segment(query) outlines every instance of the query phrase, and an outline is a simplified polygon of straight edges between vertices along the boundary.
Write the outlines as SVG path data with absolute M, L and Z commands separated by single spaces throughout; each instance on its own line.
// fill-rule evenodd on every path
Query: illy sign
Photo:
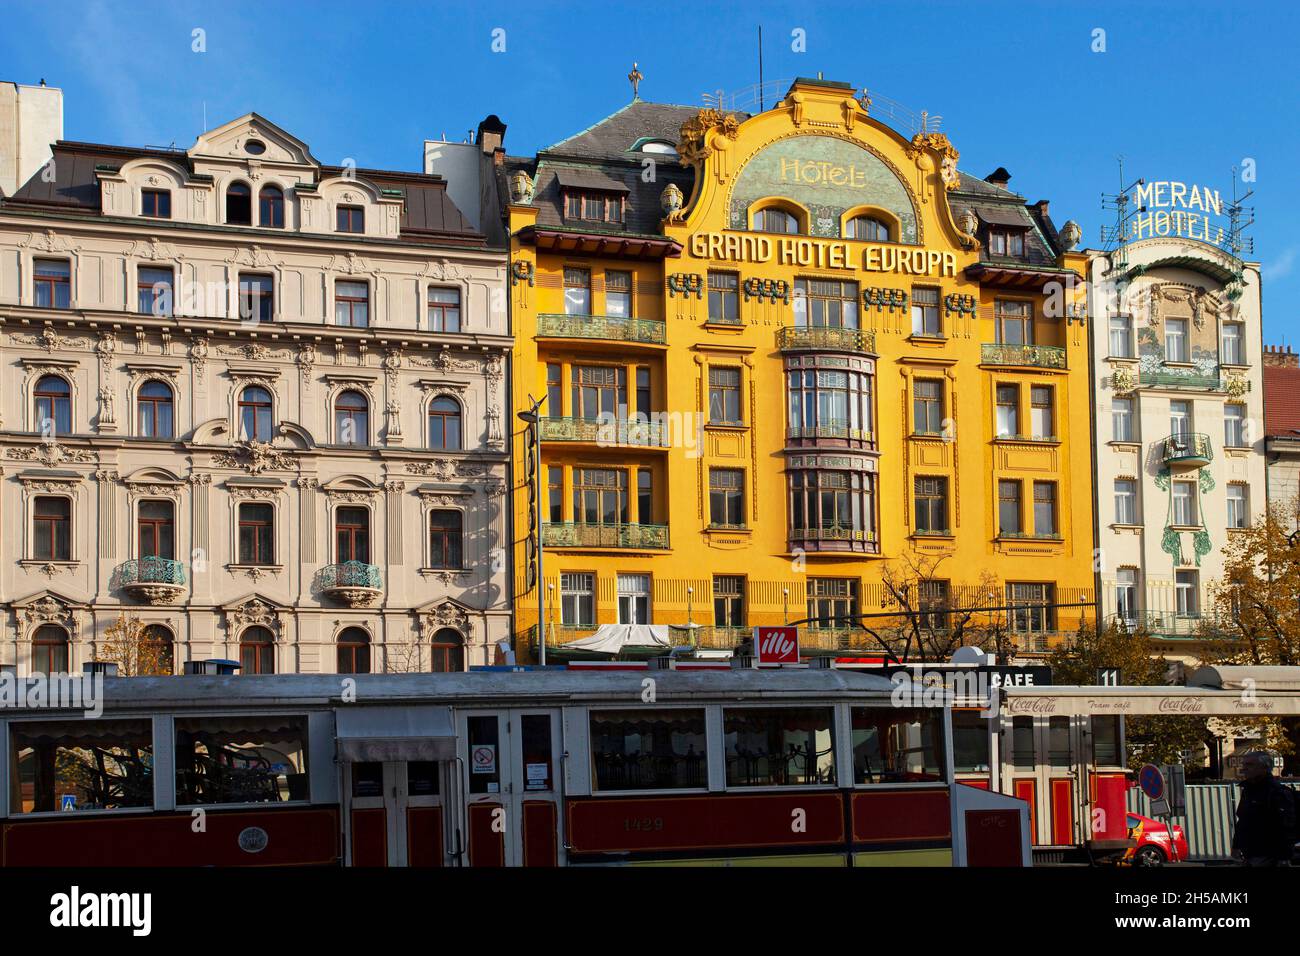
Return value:
M 757 665 L 786 664 L 799 664 L 799 649 L 797 628 L 793 626 L 773 626 L 765 627 L 759 626 L 754 629 L 754 643 Z

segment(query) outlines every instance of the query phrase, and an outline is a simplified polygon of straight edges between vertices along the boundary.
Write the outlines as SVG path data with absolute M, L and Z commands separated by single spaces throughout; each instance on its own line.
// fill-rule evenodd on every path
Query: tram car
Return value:
M 1031 826 L 1042 829 L 1043 808 L 979 783 L 961 713 L 949 707 L 895 707 L 892 682 L 880 675 L 829 668 L 691 670 L 674 666 L 660 670 L 540 670 L 398 675 L 277 675 L 104 678 L 98 716 L 70 706 L 0 709 L 0 866 L 195 865 L 457 867 L 623 865 L 1024 866 L 1030 862 Z

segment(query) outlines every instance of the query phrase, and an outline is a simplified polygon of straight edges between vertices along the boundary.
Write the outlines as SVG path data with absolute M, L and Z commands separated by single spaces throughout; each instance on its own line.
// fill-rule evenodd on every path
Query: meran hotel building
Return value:
M 1016 657 L 1044 654 L 1083 623 L 1144 620 L 1172 640 L 1192 633 L 1218 569 L 1217 548 L 1265 504 L 1258 271 L 1207 241 L 1155 235 L 1106 254 L 1080 249 L 1081 229 L 1013 191 L 1007 170 L 971 177 L 944 134 L 897 130 L 873 115 L 870 98 L 846 84 L 800 78 L 776 105 L 751 115 L 640 100 L 532 156 L 507 155 L 502 122 L 488 117 L 469 143 L 426 142 L 421 174 L 324 165 L 293 135 L 254 113 L 202 134 L 189 150 L 130 148 L 65 141 L 44 88 L 22 87 L 0 106 L 0 154 L 45 132 L 51 153 L 19 156 L 0 196 L 0 510 L 7 529 L 0 571 L 0 666 L 23 672 L 79 668 L 102 652 L 106 629 L 125 616 L 173 662 L 234 658 L 244 673 L 425 670 L 572 656 L 565 648 L 609 623 L 691 625 L 690 642 L 724 651 L 742 646 L 752 625 L 798 623 L 806 652 L 871 651 L 853 616 L 895 610 L 904 583 L 916 607 L 1015 605 L 1005 623 Z M 1087 282 L 1119 284 L 1130 296 L 1098 301 Z M 540 454 L 534 463 L 522 412 L 536 414 Z M 529 545 L 536 515 L 543 561 Z

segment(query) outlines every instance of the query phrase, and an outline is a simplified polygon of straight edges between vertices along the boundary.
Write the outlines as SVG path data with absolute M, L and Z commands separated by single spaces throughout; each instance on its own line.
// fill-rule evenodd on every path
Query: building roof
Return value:
M 699 112 L 700 107 L 652 103 L 636 99 L 609 116 L 584 130 L 543 150 L 538 153 L 596 160 L 629 159 L 632 145 L 645 140 L 662 140 L 677 146 L 682 124 Z
M 1294 439 L 1300 436 L 1294 434 L 1293 429 L 1300 429 L 1300 368 L 1271 366 L 1265 365 L 1263 370 L 1265 429 L 1267 436 L 1277 436 Z

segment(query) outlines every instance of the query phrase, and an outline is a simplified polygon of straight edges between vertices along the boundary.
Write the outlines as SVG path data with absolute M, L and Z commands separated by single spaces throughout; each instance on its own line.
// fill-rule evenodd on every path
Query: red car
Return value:
M 1183 828 L 1177 824 L 1172 827 L 1173 836 L 1171 848 L 1170 826 L 1157 820 L 1129 812 L 1125 818 L 1129 837 L 1134 843 L 1124 855 L 1123 861 L 1131 865 L 1142 866 L 1161 866 L 1168 862 L 1182 862 L 1188 858 L 1188 846 Z

